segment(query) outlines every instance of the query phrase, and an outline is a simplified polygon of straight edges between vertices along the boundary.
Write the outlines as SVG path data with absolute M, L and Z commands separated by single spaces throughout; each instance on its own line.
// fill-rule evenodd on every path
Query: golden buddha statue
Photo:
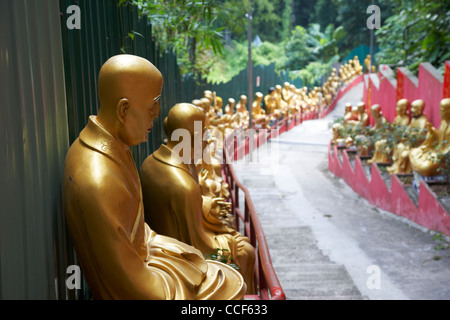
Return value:
M 379 104 L 376 104 L 371 107 L 371 114 L 375 122 L 372 128 L 375 130 L 382 128 L 383 126 L 386 122 L 386 120 L 382 114 L 381 108 Z
M 285 101 L 289 104 L 290 100 L 291 100 L 292 96 L 290 88 L 290 83 L 288 82 L 284 82 L 283 87 L 281 92 L 282 98 Z
M 366 162 L 371 163 L 390 163 L 391 161 L 391 155 L 392 151 L 389 146 L 387 142 L 387 139 L 382 139 L 377 141 L 376 141 L 374 145 L 374 153 L 373 157 L 369 160 Z
M 364 62 L 366 69 L 366 73 L 370 73 L 371 71 L 370 64 L 371 66 L 371 56 L 372 55 L 368 54 L 365 59 Z
M 240 112 L 240 113 L 244 114 L 248 112 L 247 105 L 247 97 L 246 95 L 242 95 L 241 94 L 240 99 L 236 106 L 236 112 Z
M 264 104 L 266 109 L 266 113 L 269 115 L 273 115 L 272 118 L 278 118 L 282 117 L 280 112 L 277 108 L 277 102 L 276 91 L 274 87 L 269 88 L 269 94 L 265 95 L 264 98 Z
M 354 64 L 355 72 L 356 70 L 356 75 L 358 75 L 358 76 L 363 74 L 363 68 L 359 61 L 359 57 L 357 56 L 355 56 L 353 60 Z
M 447 98 L 440 101 L 440 109 L 441 123 L 438 131 L 436 130 L 430 122 L 427 122 L 427 126 L 428 132 L 425 140 L 419 147 L 412 149 L 409 156 L 413 170 L 423 176 L 435 176 L 439 174 L 439 168 L 442 166 L 439 160 L 439 157 L 449 152 L 450 152 L 450 98 Z
M 221 116 L 223 113 L 223 99 L 220 97 L 216 96 L 215 99 L 214 110 L 216 114 L 216 115 Z
M 184 299 L 188 300 L 205 299 L 242 299 L 245 293 L 246 286 L 241 275 L 234 269 L 220 262 L 205 260 L 201 251 L 176 239 L 157 234 L 145 223 L 140 178 L 129 147 L 147 141 L 154 120 L 158 115 L 163 78 L 158 69 L 145 59 L 130 55 L 119 55 L 111 58 L 103 65 L 99 73 L 98 86 L 100 109 L 97 116 L 90 116 L 88 124 L 81 132 L 79 137 L 70 148 L 66 158 L 63 184 L 66 221 L 82 269 L 94 299 Z
M 397 125 L 404 126 L 408 126 L 410 122 L 410 119 L 407 113 L 407 108 L 408 110 L 409 103 L 407 99 L 401 99 L 397 102 L 396 109 L 396 116 L 394 119 L 393 123 Z
M 393 163 L 391 167 L 387 168 L 388 172 L 395 174 L 396 173 L 412 173 L 412 168 L 410 158 L 411 150 L 421 145 L 425 140 L 423 136 L 429 125 L 428 120 L 424 114 L 423 116 L 423 110 L 425 105 L 423 100 L 419 99 L 411 102 L 411 108 L 412 118 L 401 140 L 394 148 L 392 159 Z
M 418 100 L 414 100 L 411 104 L 411 110 L 412 116 L 409 127 L 412 129 L 417 129 L 420 131 L 424 130 L 428 121 L 426 117 L 423 113 L 425 106 L 425 102 L 420 99 L 416 99 Z
M 340 145 L 344 143 L 345 139 L 344 134 L 343 136 L 344 129 L 345 129 L 343 125 L 339 123 L 335 123 L 332 127 L 332 138 L 331 143 L 334 144 L 338 144 Z
M 358 123 L 359 123 L 359 116 L 357 112 L 357 109 L 353 107 L 351 103 L 346 103 L 344 108 L 345 112 L 344 117 L 344 123 L 347 124 L 354 125 Z
M 289 104 L 289 108 L 290 108 L 292 113 L 295 114 L 300 111 L 301 99 L 301 98 L 297 93 L 297 87 L 296 89 L 295 85 L 291 84 L 290 86 L 291 96 L 292 96 Z
M 264 95 L 260 92 L 256 92 L 255 95 L 254 100 L 252 104 L 252 119 L 258 121 L 258 122 L 257 123 L 261 124 L 263 128 L 269 128 L 268 123 L 270 119 L 268 118 L 270 117 L 266 117 L 266 111 L 262 108 L 263 100 Z M 264 121 L 260 120 L 260 119 L 264 118 Z M 263 121 L 261 122 L 260 123 L 258 120 Z
M 403 174 L 408 174 L 412 172 L 411 164 L 409 160 L 409 156 L 411 149 L 411 145 L 407 141 L 409 135 L 405 134 L 400 142 L 395 146 L 393 151 L 392 162 L 393 162 L 391 166 L 387 168 L 387 171 L 392 174 L 402 173 Z
M 276 107 L 282 115 L 287 116 L 288 116 L 289 112 L 288 107 L 288 103 L 282 99 L 282 89 L 281 85 L 276 85 L 275 88 L 275 96 L 277 107 Z
M 366 107 L 364 102 L 359 102 L 356 107 L 358 116 L 358 120 L 361 125 L 361 126 L 366 127 L 370 125 L 369 116 L 366 111 Z
M 181 103 L 176 105 L 169 111 L 167 124 L 168 132 L 168 144 L 163 145 L 143 162 L 141 169 L 141 175 L 146 222 L 158 233 L 175 238 L 197 248 L 205 255 L 215 252 L 217 248 L 228 250 L 233 263 L 237 264 L 247 286 L 248 293 L 252 293 L 254 289 L 254 273 L 255 251 L 248 239 L 232 228 L 224 221 L 222 204 L 223 198 L 203 197 L 198 179 L 199 175 L 195 165 L 204 160 L 202 155 L 207 143 L 203 137 L 206 132 L 205 121 L 205 113 L 200 109 L 190 104 Z M 183 134 L 183 142 L 179 142 L 173 134 L 175 130 L 180 130 Z
M 235 105 L 236 103 L 234 98 L 230 98 L 228 99 L 228 103 L 225 107 L 225 114 L 232 115 L 233 115 L 235 111 L 234 112 Z

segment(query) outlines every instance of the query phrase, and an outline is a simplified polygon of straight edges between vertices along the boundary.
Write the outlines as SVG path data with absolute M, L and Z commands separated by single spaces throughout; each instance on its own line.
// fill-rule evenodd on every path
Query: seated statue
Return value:
M 344 122 L 346 124 L 355 125 L 359 123 L 359 115 L 356 107 L 353 107 L 351 103 L 346 103 L 345 107 Z
M 394 119 L 393 123 L 397 125 L 404 126 L 408 126 L 410 122 L 410 119 L 407 113 L 407 111 L 409 103 L 407 99 L 401 99 L 397 102 L 396 109 L 396 116 Z
M 259 121 L 257 123 L 261 125 L 264 128 L 270 129 L 268 128 L 270 128 L 268 124 L 270 119 L 268 118 L 270 117 L 266 117 L 266 111 L 262 108 L 263 100 L 264 95 L 260 92 L 256 92 L 255 94 L 255 98 L 252 104 L 252 116 L 253 120 Z
M 282 93 L 282 89 L 281 85 L 276 85 L 275 87 L 276 107 L 278 109 L 280 113 L 286 117 L 289 115 L 288 104 L 287 102 L 283 100 Z
M 236 102 L 235 103 L 235 99 L 231 98 L 228 99 L 228 103 L 225 107 L 225 114 L 232 115 L 234 114 L 235 110 L 234 110 Z
M 285 101 L 289 104 L 292 97 L 292 94 L 290 88 L 290 83 L 288 82 L 284 82 L 284 88 L 283 86 L 281 93 L 282 95 L 282 99 Z
M 246 95 L 242 95 L 241 94 L 240 99 L 236 106 L 236 112 L 239 112 L 244 114 L 248 112 L 247 105 L 247 97 Z
M 420 131 L 424 130 L 428 121 L 426 117 L 423 113 L 425 106 L 424 100 L 419 99 L 415 100 L 411 103 L 411 108 L 412 118 L 409 127 L 412 129 L 417 129 Z
M 264 103 L 266 110 L 267 115 L 272 115 L 270 120 L 281 117 L 281 113 L 279 109 L 277 107 L 277 99 L 276 95 L 277 93 L 274 87 L 270 87 L 269 90 L 268 94 L 264 97 Z
M 369 53 L 364 60 L 364 62 L 366 69 L 365 68 L 366 72 L 366 73 L 370 73 L 371 71 L 370 64 L 371 66 L 371 56 Z
M 343 125 L 339 123 L 335 123 L 332 127 L 332 136 L 331 143 L 333 144 L 342 145 L 344 142 L 346 137 L 344 137 L 343 133 L 345 128 L 344 127 Z
M 216 96 L 215 99 L 214 109 L 216 114 L 216 115 L 221 116 L 223 113 L 223 99 L 220 97 Z
M 383 126 L 386 122 L 386 120 L 383 115 L 381 111 L 381 108 L 379 104 L 376 104 L 371 107 L 371 115 L 375 122 L 372 128 L 375 130 L 382 128 Z
M 412 169 L 409 159 L 409 155 L 411 150 L 411 145 L 408 141 L 408 136 L 405 131 L 405 133 L 401 140 L 398 144 L 394 146 L 392 161 L 393 162 L 391 166 L 387 168 L 387 171 L 392 174 L 402 173 L 407 174 L 411 173 Z
M 63 185 L 66 220 L 81 267 L 94 299 L 184 299 L 188 300 L 205 299 L 242 299 L 245 293 L 246 286 L 241 275 L 234 269 L 220 262 L 205 260 L 201 251 L 176 239 L 157 234 L 145 223 L 140 178 L 129 147 L 145 142 L 159 112 L 159 102 L 163 81 L 161 73 L 148 60 L 130 55 L 119 55 L 111 58 L 103 65 L 99 73 L 98 86 L 100 109 L 97 116 L 90 116 L 88 124 L 81 132 L 79 137 L 70 148 L 66 158 Z
M 355 70 L 357 75 L 362 75 L 363 73 L 363 68 L 359 61 L 359 57 L 358 56 L 354 56 L 354 57 L 353 61 Z
M 227 224 L 223 219 L 222 198 L 202 197 L 201 189 L 198 179 L 199 175 L 195 166 L 199 160 L 203 161 L 202 152 L 205 148 L 207 142 L 202 138 L 207 131 L 205 124 L 205 115 L 201 109 L 186 103 L 181 103 L 176 105 L 169 111 L 167 125 L 168 143 L 163 145 L 143 162 L 141 169 L 141 175 L 146 222 L 158 233 L 175 238 L 197 248 L 205 255 L 213 253 L 217 248 L 226 249 L 232 258 L 232 262 L 239 266 L 239 270 L 247 285 L 248 294 L 254 291 L 254 273 L 255 251 L 249 240 Z M 183 133 L 183 143 L 179 142 L 175 131 Z
M 439 168 L 442 166 L 439 160 L 439 157 L 446 153 L 450 152 L 450 98 L 447 98 L 440 101 L 440 109 L 441 123 L 438 131 L 428 121 L 427 126 L 428 132 L 425 140 L 419 147 L 412 149 L 409 156 L 413 170 L 423 176 L 435 176 L 439 174 Z
M 386 139 L 383 139 L 376 141 L 374 145 L 374 153 L 373 157 L 369 160 L 368 159 L 368 163 L 387 163 L 391 162 L 390 159 L 391 149 L 390 149 Z
M 366 107 L 364 102 L 361 102 L 357 104 L 356 109 L 357 107 L 358 120 L 361 126 L 366 127 L 370 125 L 369 116 L 366 111 Z
M 392 166 L 388 167 L 387 171 L 393 174 L 400 173 L 412 173 L 412 167 L 410 157 L 411 150 L 421 145 L 424 141 L 423 135 L 429 126 L 428 120 L 424 114 L 423 116 L 423 109 L 425 105 L 423 101 L 419 99 L 411 102 L 411 108 L 412 118 L 399 143 L 394 147 L 392 160 L 393 160 Z

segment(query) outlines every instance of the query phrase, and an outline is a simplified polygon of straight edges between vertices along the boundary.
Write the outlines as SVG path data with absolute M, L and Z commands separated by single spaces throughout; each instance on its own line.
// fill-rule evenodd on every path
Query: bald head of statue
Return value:
M 202 150 L 206 147 L 206 143 L 203 137 L 206 129 L 205 122 L 206 115 L 203 109 L 190 103 L 177 103 L 169 112 L 167 118 L 167 129 L 168 141 L 167 145 L 170 149 L 174 149 L 179 143 L 184 144 L 188 141 L 184 140 L 190 138 L 191 160 L 202 155 L 201 154 Z M 179 137 L 183 137 L 183 142 L 179 140 Z M 194 154 L 195 148 L 199 155 Z M 176 147 L 176 150 L 185 148 Z M 201 141 L 201 146 L 196 144 Z M 182 130 L 180 131 L 174 132 L 177 130 Z
M 124 54 L 111 57 L 102 67 L 99 74 L 98 83 L 98 92 L 100 104 L 100 108 L 97 119 L 125 148 L 139 144 L 147 141 L 148 135 L 153 127 L 153 122 L 159 113 L 159 103 L 163 82 L 163 78 L 160 72 L 152 63 L 145 59 L 137 56 Z

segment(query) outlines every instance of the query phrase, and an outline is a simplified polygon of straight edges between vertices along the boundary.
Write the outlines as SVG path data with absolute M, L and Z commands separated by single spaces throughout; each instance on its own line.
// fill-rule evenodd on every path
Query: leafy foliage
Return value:
M 209 254 L 205 255 L 205 258 L 211 260 L 222 262 L 222 263 L 227 264 L 237 270 L 241 269 L 234 263 L 232 263 L 233 258 L 230 254 L 229 250 L 227 249 L 223 249 L 217 248 L 216 250 Z
M 209 0 L 199 0 L 195 1 L 177 0 L 166 1 L 162 0 L 157 1 L 145 0 L 131 0 L 132 4 L 138 6 L 140 13 L 146 16 L 152 24 L 153 32 L 163 50 L 171 49 L 176 51 L 178 55 L 180 65 L 185 72 L 197 73 L 205 70 L 201 61 L 196 60 L 198 55 L 208 55 L 207 51 L 210 50 L 217 56 L 223 53 L 222 34 L 223 27 L 215 28 L 215 22 L 219 13 L 217 5 L 217 1 Z
M 450 2 L 442 0 L 438 1 L 412 0 L 403 1 L 395 0 L 394 3 L 398 5 L 395 10 L 395 14 L 388 18 L 376 33 L 380 47 L 380 51 L 376 57 L 378 62 L 391 65 L 393 67 L 407 66 L 412 72 L 417 72 L 419 64 L 425 61 L 429 62 L 443 72 L 444 61 L 450 59 L 450 51 L 447 49 L 450 42 Z

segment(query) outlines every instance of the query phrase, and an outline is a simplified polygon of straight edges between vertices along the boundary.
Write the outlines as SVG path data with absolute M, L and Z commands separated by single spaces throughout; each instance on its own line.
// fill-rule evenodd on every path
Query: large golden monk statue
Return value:
M 413 170 L 424 176 L 434 176 L 439 174 L 439 168 L 443 165 L 438 161 L 440 156 L 449 152 L 450 152 L 450 98 L 446 98 L 441 101 L 440 106 L 441 123 L 438 131 L 429 123 L 427 123 L 427 127 L 428 131 L 426 139 L 419 148 L 413 148 L 409 156 Z
M 220 262 L 205 260 L 201 251 L 178 240 L 157 234 L 145 223 L 140 178 L 129 147 L 145 142 L 159 112 L 159 101 L 163 80 L 161 73 L 148 60 L 130 55 L 119 55 L 111 58 L 101 68 L 98 81 L 100 108 L 98 116 L 90 116 L 88 124 L 70 148 L 66 158 L 64 177 L 64 199 L 67 224 L 84 274 L 95 299 L 242 299 L 245 293 L 246 286 L 241 275 L 234 269 Z
M 200 161 L 207 142 L 203 138 L 206 132 L 205 121 L 205 113 L 199 108 L 187 103 L 181 103 L 176 105 L 169 111 L 167 125 L 168 145 L 163 145 L 144 161 L 140 171 L 144 198 L 145 215 L 147 223 L 158 233 L 173 237 L 197 248 L 205 255 L 211 254 L 217 249 L 226 249 L 231 256 L 234 263 L 239 266 L 239 271 L 243 276 L 248 288 L 249 293 L 253 291 L 254 266 L 255 252 L 248 239 L 228 226 L 224 218 L 226 212 L 221 208 L 221 203 L 224 199 L 203 197 L 199 183 L 199 174 L 195 166 Z M 183 141 L 178 141 L 181 133 Z

